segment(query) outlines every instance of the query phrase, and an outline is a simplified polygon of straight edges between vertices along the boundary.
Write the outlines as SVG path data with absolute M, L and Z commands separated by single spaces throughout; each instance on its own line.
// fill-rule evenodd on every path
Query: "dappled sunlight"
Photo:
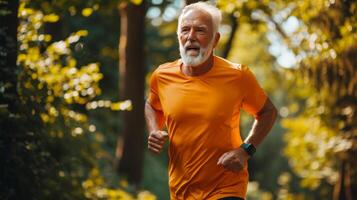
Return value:
M 43 1 L 16 0 L 12 1 L 0 1 L 0 17 L 3 24 L 0 28 L 0 77 L 0 150 L 3 175 L 0 185 L 4 190 L 0 195 L 0 199 L 107 199 L 144 200 L 169 199 L 169 176 L 168 163 L 174 162 L 168 156 L 173 138 L 169 138 L 169 143 L 165 143 L 161 154 L 149 154 L 143 109 L 150 93 L 155 93 L 160 100 L 165 94 L 161 91 L 153 91 L 149 84 L 157 84 L 162 80 L 170 88 L 173 84 L 167 79 L 152 81 L 153 72 L 160 66 L 166 69 L 165 74 L 173 73 L 173 68 L 161 65 L 179 58 L 177 19 L 184 3 L 189 1 L 139 0 L 122 1 L 76 0 Z M 249 159 L 249 181 L 247 193 L 247 200 L 309 200 L 316 199 L 351 200 L 356 198 L 356 181 L 357 121 L 356 114 L 357 80 L 356 76 L 357 56 L 357 3 L 353 1 L 331 0 L 310 1 L 228 0 L 216 0 L 216 4 L 222 12 L 222 23 L 219 28 L 220 40 L 214 51 L 215 55 L 249 68 L 266 94 L 277 108 L 278 114 L 277 122 L 270 133 L 258 147 L 255 155 Z M 239 130 L 243 139 L 250 133 L 254 118 L 242 110 L 238 116 L 240 123 L 226 126 Z M 163 105 L 155 109 L 157 120 L 171 123 L 171 117 L 164 109 L 170 106 L 160 101 Z M 197 80 L 208 88 L 213 87 L 208 80 L 191 78 L 185 85 Z M 188 102 L 198 101 L 197 108 L 213 98 L 206 96 Z M 185 104 L 175 99 L 174 106 Z M 233 96 L 239 91 L 230 91 L 226 93 Z M 201 147 L 201 144 L 192 144 L 190 148 Z M 241 67 L 234 72 L 240 73 Z M 17 29 L 11 29 L 17 23 Z
M 85 191 L 84 192 L 85 196 L 89 199 L 93 199 L 93 200 L 97 199 L 118 200 L 116 199 L 135 200 L 155 200 L 157 199 L 153 194 L 148 191 L 142 190 L 144 191 L 139 191 L 135 197 L 131 193 L 127 192 L 129 186 L 127 182 L 128 181 L 123 180 L 119 182 L 120 187 L 116 189 L 114 189 L 106 187 L 104 178 L 100 175 L 100 171 L 99 170 L 95 168 L 96 169 L 92 169 L 89 175 L 88 179 L 81 183 Z

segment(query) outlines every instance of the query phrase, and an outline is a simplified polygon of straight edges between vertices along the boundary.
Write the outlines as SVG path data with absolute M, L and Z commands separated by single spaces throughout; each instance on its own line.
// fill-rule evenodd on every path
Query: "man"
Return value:
M 245 198 L 248 180 L 247 161 L 253 154 L 255 150 L 269 132 L 276 118 L 276 109 L 267 97 L 248 68 L 242 65 L 235 64 L 214 55 L 213 50 L 216 46 L 220 37 L 218 29 L 221 18 L 221 13 L 216 7 L 204 2 L 199 2 L 185 7 L 179 18 L 177 31 L 180 47 L 181 59 L 176 61 L 159 66 L 153 73 L 151 79 L 150 93 L 145 108 L 145 114 L 149 132 L 148 147 L 152 152 L 157 153 L 161 152 L 165 141 L 169 139 L 169 182 L 171 199 L 178 200 L 243 199 Z M 241 108 L 254 116 L 255 121 L 248 136 L 243 143 L 239 131 L 239 114 Z M 162 130 L 164 122 L 169 133 Z

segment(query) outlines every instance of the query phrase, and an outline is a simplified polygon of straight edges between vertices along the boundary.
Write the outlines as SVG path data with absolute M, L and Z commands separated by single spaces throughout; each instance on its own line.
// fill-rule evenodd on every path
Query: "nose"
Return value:
M 190 31 L 188 35 L 188 38 L 186 38 L 190 41 L 196 41 L 196 34 L 194 29 L 190 29 Z

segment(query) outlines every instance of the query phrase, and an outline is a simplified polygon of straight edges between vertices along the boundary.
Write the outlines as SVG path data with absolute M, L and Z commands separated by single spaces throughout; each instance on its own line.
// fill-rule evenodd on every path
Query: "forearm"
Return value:
M 147 102 L 146 101 L 145 108 L 145 115 L 147 126 L 149 132 L 148 137 L 148 149 L 154 153 L 158 154 L 162 151 L 166 140 L 168 139 L 168 134 L 164 131 L 162 131 L 164 118 L 163 114 L 160 110 L 156 110 Z
M 259 146 L 266 136 L 267 136 L 271 129 L 276 119 L 277 115 L 277 111 L 275 107 L 268 98 L 267 100 L 261 111 L 258 114 L 258 115 L 255 120 L 247 138 L 245 139 L 245 143 L 249 143 L 254 145 L 255 147 Z
M 150 104 L 146 102 L 145 105 L 145 117 L 148 130 L 149 133 L 153 131 L 161 130 L 163 127 L 163 116 L 162 112 L 158 111 L 155 110 Z

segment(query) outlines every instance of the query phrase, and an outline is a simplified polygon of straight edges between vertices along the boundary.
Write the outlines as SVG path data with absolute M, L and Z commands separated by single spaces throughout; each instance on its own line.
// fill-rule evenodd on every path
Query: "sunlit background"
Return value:
M 87 0 L 32 0 L 0 0 L 1 35 L 0 52 L 0 116 L 1 188 L 0 199 L 137 199 L 142 200 L 169 199 L 167 170 L 168 158 L 166 152 L 156 155 L 149 153 L 146 147 L 146 135 L 143 114 L 143 105 L 151 72 L 160 64 L 179 58 L 176 30 L 178 14 L 184 5 L 196 1 L 164 0 Z M 223 19 L 220 29 L 221 39 L 215 53 L 234 62 L 249 66 L 279 111 L 278 121 L 249 164 L 250 176 L 247 200 L 303 200 L 318 199 L 351 200 L 357 198 L 356 176 L 357 124 L 356 116 L 357 96 L 357 32 L 357 2 L 350 0 L 318 0 L 312 1 L 270 0 L 213 0 L 222 11 Z M 242 112 L 241 123 L 242 137 L 246 136 L 252 124 L 252 117 Z

